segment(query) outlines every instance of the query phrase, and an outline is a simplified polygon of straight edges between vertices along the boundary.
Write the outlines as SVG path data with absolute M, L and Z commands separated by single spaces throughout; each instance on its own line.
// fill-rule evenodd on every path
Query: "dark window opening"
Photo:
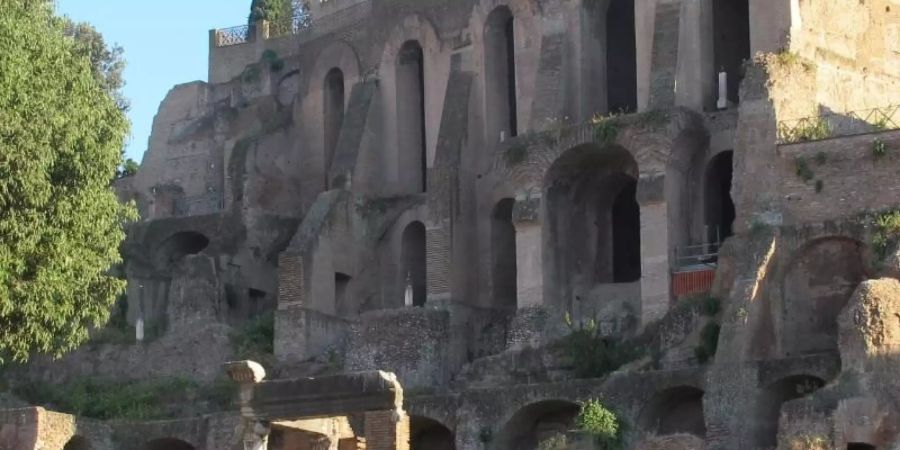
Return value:
M 173 235 L 164 241 L 157 249 L 157 260 L 164 264 L 171 264 L 189 255 L 199 254 L 209 246 L 210 242 L 208 238 L 201 233 L 193 232 L 181 232 Z
M 426 133 L 425 108 L 424 53 L 418 41 L 408 41 L 401 48 L 398 59 L 397 78 L 397 90 L 398 100 L 397 104 L 399 141 L 402 161 L 401 168 L 402 172 L 410 175 L 411 191 L 426 192 L 427 188 L 427 138 Z
M 708 242 L 717 243 L 733 235 L 733 226 L 736 216 L 736 211 L 731 195 L 733 179 L 733 151 L 727 151 L 719 154 L 712 159 L 707 166 L 705 185 L 705 218 Z
M 485 26 L 485 97 L 487 110 L 488 132 L 491 140 L 499 139 L 502 134 L 505 138 L 518 136 L 516 59 L 515 40 L 515 20 L 509 8 L 505 6 L 499 6 L 489 14 Z
M 337 68 L 333 68 L 328 73 L 325 80 L 324 93 L 324 148 L 326 187 L 327 189 L 329 181 L 328 178 L 335 155 L 345 112 L 345 94 L 344 79 L 342 71 Z
M 410 423 L 410 450 L 455 450 L 455 438 L 453 432 L 438 422 L 424 417 L 412 416 Z
M 872 445 L 863 443 L 848 443 L 847 448 L 847 450 L 876 450 L 876 447 Z
M 608 113 L 629 113 L 637 111 L 637 84 L 635 22 L 635 11 L 634 0 L 611 0 L 607 13 L 606 27 L 607 63 L 607 83 Z
M 424 224 L 417 221 L 408 225 L 402 235 L 402 251 L 404 290 L 409 285 L 412 289 L 412 306 L 420 307 L 425 305 L 427 294 L 427 274 L 426 265 L 427 261 L 426 250 L 426 230 Z
M 641 413 L 640 420 L 643 430 L 658 435 L 666 435 L 682 433 L 692 434 L 702 438 L 706 436 L 706 429 L 703 405 L 703 391 L 692 387 L 685 386 L 668 389 L 654 396 Z
M 517 305 L 517 272 L 516 249 L 516 230 L 512 220 L 513 207 L 515 203 L 514 199 L 509 198 L 500 201 L 495 207 L 492 217 L 492 270 L 494 302 L 493 306 L 502 308 L 515 309 Z
M 636 199 L 637 181 L 631 178 L 623 187 L 615 199 L 612 209 L 613 270 L 613 277 L 615 283 L 633 282 L 639 280 L 641 276 L 640 235 L 640 207 Z
M 713 2 L 714 60 L 715 73 L 726 72 L 728 85 L 727 96 L 728 100 L 733 103 L 739 103 L 739 86 L 743 76 L 743 62 L 751 58 L 749 14 L 749 0 L 717 0 Z M 718 92 L 718 83 L 716 83 L 716 92 Z
M 67 442 L 63 448 L 63 450 L 91 450 L 91 447 L 88 442 L 84 437 L 78 436 L 74 436 Z
M 342 311 L 342 305 L 345 305 L 346 299 L 347 289 L 352 278 L 349 275 L 338 272 L 335 275 L 335 303 L 337 311 Z

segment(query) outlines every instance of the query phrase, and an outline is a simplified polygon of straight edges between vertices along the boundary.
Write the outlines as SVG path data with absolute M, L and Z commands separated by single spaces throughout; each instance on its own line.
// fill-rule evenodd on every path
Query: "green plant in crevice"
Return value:
M 582 432 L 589 434 L 602 449 L 607 450 L 615 450 L 621 448 L 624 428 L 618 416 L 612 411 L 606 407 L 598 400 L 594 399 L 590 399 L 582 404 L 579 413 L 576 417 L 575 422 L 576 429 Z
M 537 447 L 537 450 L 568 450 L 570 447 L 567 436 L 561 433 L 557 433 L 541 441 L 540 441 Z
M 592 319 L 575 326 L 567 314 L 566 323 L 570 330 L 569 335 L 563 338 L 561 342 L 565 354 L 571 358 L 575 375 L 580 378 L 597 378 L 602 377 L 616 370 L 623 365 L 640 358 L 644 353 L 643 349 L 634 344 L 617 339 L 603 336 L 596 321 Z
M 246 84 L 254 84 L 260 81 L 260 71 L 258 65 L 254 64 L 246 67 L 241 75 L 241 81 Z
M 271 360 L 274 353 L 274 314 L 267 313 L 249 321 L 239 328 L 233 331 L 230 336 L 231 341 L 234 352 L 237 357 L 243 359 L 251 359 L 263 362 Z
M 514 166 L 524 162 L 527 157 L 527 146 L 523 144 L 518 143 L 512 145 L 505 150 L 504 155 L 505 162 L 508 167 Z
M 872 150 L 874 158 L 878 159 L 887 155 L 888 151 L 886 143 L 877 137 L 873 142 Z
M 884 263 L 890 249 L 896 246 L 900 240 L 900 210 L 885 212 L 877 216 L 874 220 L 874 230 L 872 236 L 872 248 L 878 264 Z
M 262 53 L 261 57 L 261 61 L 266 63 L 272 72 L 279 72 L 284 68 L 285 64 L 283 60 L 278 55 L 274 50 L 268 49 Z
M 807 160 L 803 157 L 797 157 L 795 160 L 795 171 L 797 176 L 801 178 L 804 182 L 808 182 L 814 178 L 815 174 L 809 166 Z
M 616 139 L 618 135 L 620 125 L 618 116 L 614 115 L 608 116 L 596 116 L 592 118 L 594 140 L 601 145 L 607 145 L 613 143 Z
M 779 137 L 784 143 L 793 143 L 813 141 L 825 139 L 831 137 L 832 133 L 830 126 L 824 117 L 815 117 L 798 120 L 794 125 L 786 124 L 781 124 L 778 129 Z
M 827 163 L 827 155 L 824 151 L 821 151 L 817 152 L 814 159 L 817 165 L 823 165 Z
M 710 322 L 701 330 L 700 337 L 700 341 L 698 346 L 695 350 L 695 355 L 701 364 L 706 362 L 716 354 L 721 327 L 717 322 Z

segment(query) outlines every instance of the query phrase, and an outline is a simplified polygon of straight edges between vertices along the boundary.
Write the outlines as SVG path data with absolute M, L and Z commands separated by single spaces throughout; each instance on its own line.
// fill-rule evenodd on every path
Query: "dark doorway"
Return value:
M 402 250 L 404 287 L 409 283 L 411 284 L 413 296 L 413 306 L 421 307 L 425 305 L 427 294 L 426 245 L 426 230 L 424 224 L 417 221 L 408 225 L 404 231 L 402 237 Z
M 618 283 L 633 282 L 639 280 L 641 275 L 640 236 L 640 208 L 636 198 L 637 181 L 629 176 L 613 202 L 612 213 L 613 267 L 613 282 Z
M 335 307 L 338 312 L 347 312 L 347 298 L 346 300 L 347 289 L 352 278 L 348 275 L 343 273 L 337 272 L 335 275 Z
M 494 302 L 492 306 L 505 309 L 515 309 L 517 305 L 517 273 L 516 250 L 516 230 L 512 220 L 513 207 L 515 203 L 514 199 L 509 198 L 499 201 L 494 210 L 492 216 L 491 241 L 492 245 L 492 271 Z
M 454 433 L 439 422 L 424 417 L 412 416 L 410 424 L 410 450 L 456 450 Z
M 653 433 L 660 436 L 681 433 L 693 434 L 701 438 L 705 437 L 706 429 L 703 405 L 703 391 L 693 387 L 683 386 L 665 390 L 655 395 L 643 410 L 640 417 L 641 425 L 644 431 Z
M 749 14 L 748 0 L 714 0 L 713 4 L 714 56 L 714 67 L 717 74 L 723 71 L 728 74 L 728 101 L 735 103 L 739 102 L 739 86 L 743 76 L 743 63 L 751 57 Z
M 731 195 L 733 179 L 733 151 L 726 151 L 718 154 L 707 165 L 705 176 L 705 218 L 708 242 L 720 242 L 732 235 L 733 231 L 733 225 L 736 215 L 735 207 Z
M 815 376 L 805 375 L 797 375 L 782 379 L 772 384 L 763 391 L 762 395 L 757 398 L 757 414 L 758 426 L 756 436 L 757 448 L 774 448 L 777 443 L 777 434 L 781 408 L 784 402 L 804 397 L 820 389 L 825 385 L 825 381 Z
M 67 442 L 63 448 L 63 450 L 91 450 L 91 447 L 88 442 L 86 438 L 79 436 L 74 436 Z
M 876 450 L 876 447 L 872 445 L 863 443 L 848 443 L 847 448 L 847 450 Z
M 337 68 L 333 68 L 328 73 L 325 80 L 323 105 L 324 107 L 324 139 L 325 150 L 324 154 L 325 164 L 326 188 L 328 187 L 328 177 L 334 158 L 342 125 L 345 109 L 345 98 L 344 77 L 342 71 Z
M 425 106 L 424 53 L 418 41 L 408 41 L 401 48 L 398 56 L 396 73 L 397 87 L 398 142 L 400 147 L 401 169 L 402 178 L 407 181 L 404 184 L 407 192 L 425 192 L 427 188 L 427 170 Z
M 634 0 L 610 0 L 606 23 L 607 67 L 607 83 L 608 113 L 629 113 L 637 111 L 635 13 Z

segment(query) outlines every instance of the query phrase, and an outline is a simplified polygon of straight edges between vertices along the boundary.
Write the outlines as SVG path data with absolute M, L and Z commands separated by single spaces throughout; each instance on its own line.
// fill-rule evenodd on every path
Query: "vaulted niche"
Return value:
M 515 310 L 517 306 L 517 274 L 516 251 L 516 230 L 512 220 L 513 209 L 515 202 L 513 198 L 506 198 L 497 203 L 492 214 L 491 231 L 492 263 L 493 295 L 494 300 L 492 306 L 498 308 Z
M 403 191 L 407 193 L 425 192 L 427 188 L 427 163 L 425 109 L 424 55 L 419 41 L 408 41 L 401 47 L 397 60 L 396 74 L 397 98 L 398 141 L 400 152 L 400 175 Z
M 794 375 L 782 379 L 766 387 L 757 398 L 756 412 L 753 416 L 756 422 L 754 437 L 756 444 L 753 448 L 775 448 L 778 441 L 778 435 L 779 421 L 782 405 L 786 402 L 807 396 L 820 389 L 827 384 L 821 378 L 810 375 Z
M 344 77 L 342 71 L 337 68 L 332 68 L 325 77 L 323 94 L 324 132 L 324 150 L 325 166 L 326 188 L 328 187 L 328 175 L 332 166 L 336 151 L 345 111 L 345 96 Z
M 485 26 L 484 38 L 485 54 L 485 93 L 488 124 L 489 142 L 500 139 L 501 132 L 506 137 L 516 136 L 518 132 L 516 86 L 515 22 L 513 15 L 508 6 L 499 6 L 489 14 Z
M 731 191 L 733 179 L 733 151 L 725 151 L 715 156 L 708 164 L 705 173 L 704 188 L 705 222 L 708 242 L 719 243 L 733 234 L 733 225 L 736 215 L 735 207 L 731 195 Z
M 644 431 L 662 436 L 671 434 L 684 433 L 692 434 L 702 438 L 705 437 L 706 431 L 705 420 L 702 400 L 704 392 L 696 387 L 682 386 L 668 389 L 655 395 L 645 407 L 640 416 L 640 424 Z
M 425 306 L 427 291 L 426 286 L 427 280 L 426 259 L 426 230 L 424 225 L 417 221 L 409 224 L 404 231 L 402 237 L 402 273 L 405 286 L 407 290 L 411 287 L 411 306 Z
M 455 437 L 452 431 L 445 426 L 438 422 L 424 417 L 412 416 L 410 426 L 410 450 L 456 450 Z
M 751 55 L 749 15 L 749 0 L 714 0 L 713 5 L 713 27 L 714 37 L 713 44 L 715 73 L 726 72 L 728 81 L 727 99 L 734 104 L 739 102 L 739 86 L 743 76 L 742 66 L 744 61 L 750 59 Z
M 495 438 L 496 444 L 493 448 L 500 450 L 533 450 L 538 449 L 541 442 L 560 434 L 564 434 L 573 428 L 580 406 L 572 402 L 561 400 L 547 400 L 528 405 L 517 411 L 503 427 Z
M 629 113 L 637 111 L 637 79 L 635 21 L 635 9 L 634 0 L 610 0 L 606 18 L 607 98 L 608 112 L 613 113 L 623 112 Z

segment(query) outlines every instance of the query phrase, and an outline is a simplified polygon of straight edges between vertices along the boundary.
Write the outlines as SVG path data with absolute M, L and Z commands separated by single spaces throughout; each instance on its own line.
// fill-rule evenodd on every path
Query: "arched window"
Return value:
M 635 9 L 634 0 L 610 0 L 606 18 L 607 92 L 607 105 L 609 114 L 621 112 L 629 113 L 637 111 L 637 78 L 635 24 Z
M 720 242 L 732 235 L 732 228 L 736 215 L 735 206 L 732 200 L 731 193 L 733 174 L 733 151 L 726 151 L 717 155 L 708 163 L 705 173 L 705 190 L 704 194 L 705 200 L 705 222 L 708 242 Z
M 326 188 L 328 184 L 328 177 L 335 155 L 345 112 L 345 96 L 344 77 L 342 71 L 338 68 L 332 68 L 325 77 L 324 88 L 323 108 L 324 114 L 324 150 L 325 166 Z
M 713 42 L 714 56 L 714 66 L 716 74 L 723 71 L 727 73 L 728 83 L 727 97 L 730 102 L 737 103 L 739 99 L 739 86 L 743 77 L 742 68 L 743 62 L 751 57 L 749 14 L 749 0 L 717 0 L 713 2 L 713 26 L 714 38 Z
M 426 301 L 427 293 L 426 229 L 423 223 L 416 221 L 409 224 L 404 231 L 402 237 L 402 273 L 405 287 L 411 288 L 412 306 L 424 306 Z
M 494 302 L 492 306 L 507 309 L 515 309 L 517 305 L 517 273 L 516 250 L 516 230 L 512 220 L 513 207 L 515 203 L 513 198 L 502 199 L 495 207 L 492 216 L 491 235 L 493 292 Z
M 535 449 L 542 443 L 558 435 L 566 433 L 573 428 L 575 420 L 580 408 L 578 404 L 563 400 L 547 400 L 528 405 L 516 412 L 503 427 L 496 438 L 498 450 L 510 450 Z
M 641 276 L 640 233 L 640 208 L 636 198 L 637 180 L 630 178 L 624 181 L 613 203 L 611 215 L 612 219 L 613 267 L 613 282 L 622 283 L 637 281 Z
M 492 143 L 494 139 L 499 140 L 501 133 L 507 137 L 517 136 L 518 132 L 516 80 L 515 27 L 515 20 L 508 6 L 501 6 L 496 8 L 489 14 L 486 22 L 484 35 L 485 57 L 485 91 L 489 138 Z
M 427 188 L 427 150 L 425 108 L 424 53 L 418 41 L 408 41 L 401 47 L 397 60 L 396 74 L 397 100 L 398 141 L 400 152 L 400 171 L 403 182 L 403 190 L 408 193 L 425 192 Z
M 442 424 L 434 420 L 418 416 L 412 416 L 410 423 L 410 450 L 456 450 L 455 439 L 452 431 Z

